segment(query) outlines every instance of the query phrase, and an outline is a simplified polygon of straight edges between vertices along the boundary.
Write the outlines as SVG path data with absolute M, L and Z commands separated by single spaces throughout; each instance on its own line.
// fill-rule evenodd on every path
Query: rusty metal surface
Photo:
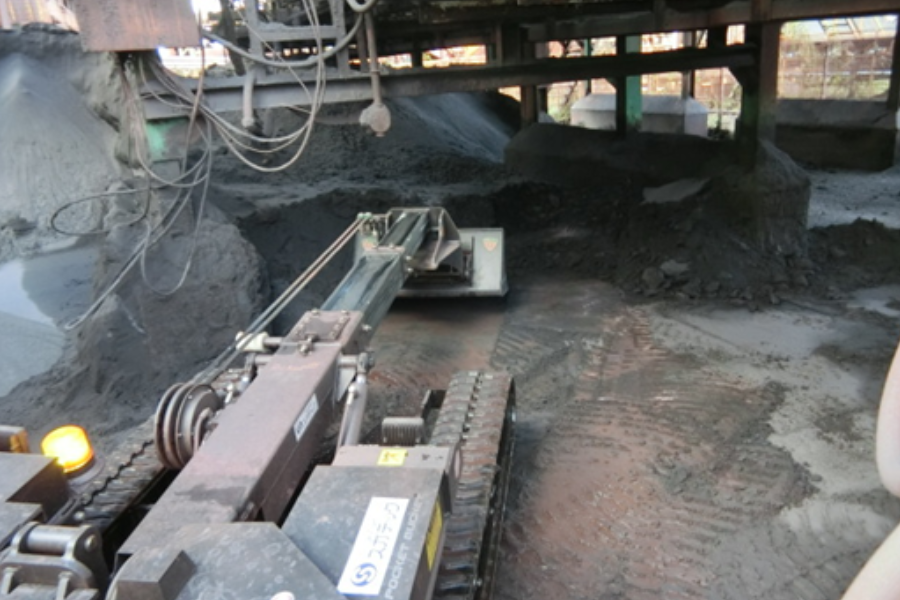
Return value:
M 153 50 L 161 46 L 174 47 L 199 46 L 198 27 L 189 0 L 73 0 L 73 7 L 82 35 L 82 44 L 87 51 L 124 51 Z
M 43 525 L 36 523 L 30 523 L 18 531 L 0 560 L 0 569 L 3 573 L 3 580 L 0 586 L 0 596 L 7 598 L 14 597 L 18 598 L 45 599 L 68 597 L 74 600 L 94 598 L 105 591 L 109 573 L 103 557 L 98 530 L 87 525 L 79 528 Z M 59 581 L 64 581 L 66 594 L 58 593 Z
M 204 523 L 221 523 L 255 519 L 278 520 L 289 502 L 312 460 L 327 426 L 332 420 L 339 393 L 334 386 L 339 355 L 346 349 L 359 349 L 361 332 L 361 313 L 352 313 L 350 322 L 336 343 L 317 343 L 311 352 L 299 354 L 296 344 L 285 344 L 272 358 L 237 402 L 225 409 L 216 429 L 119 551 L 124 557 L 145 549 L 158 547 L 185 525 Z
M 126 563 L 117 576 L 108 597 L 135 600 L 194 600 L 199 598 L 234 599 L 314 598 L 320 600 L 343 600 L 319 569 L 276 525 L 269 523 L 226 523 L 222 524 L 189 526 L 184 529 L 183 535 L 167 539 L 161 551 L 144 555 Z
M 1 453 L 0 459 L 0 503 L 20 503 L 40 505 L 43 509 L 45 517 L 50 518 L 59 510 L 66 501 L 68 496 L 67 481 L 59 467 L 52 458 L 37 454 L 21 454 Z
M 15 26 L 20 26 L 32 23 L 42 23 L 53 24 L 68 29 L 77 30 L 77 23 L 74 16 L 61 0 L 0 0 L 0 29 L 9 29 Z
M 4 547 L 20 527 L 29 521 L 41 518 L 50 518 L 61 509 L 67 498 L 67 482 L 62 472 L 53 459 L 40 455 L 0 452 L 0 548 Z

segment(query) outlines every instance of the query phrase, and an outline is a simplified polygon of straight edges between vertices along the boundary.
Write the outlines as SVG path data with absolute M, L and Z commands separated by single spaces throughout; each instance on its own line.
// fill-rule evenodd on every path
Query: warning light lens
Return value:
M 81 469 L 90 463 L 93 458 L 94 453 L 85 430 L 79 426 L 71 425 L 66 425 L 53 430 L 44 437 L 41 444 L 42 452 L 45 456 L 54 457 L 62 467 L 65 473 L 72 473 Z

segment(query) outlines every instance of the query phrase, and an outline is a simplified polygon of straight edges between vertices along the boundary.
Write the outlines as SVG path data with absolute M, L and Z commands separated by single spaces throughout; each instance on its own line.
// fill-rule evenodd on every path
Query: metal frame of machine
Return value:
M 458 230 L 443 208 L 406 209 L 361 216 L 220 358 L 188 383 L 175 385 L 164 394 L 151 425 L 153 438 L 112 461 L 102 477 L 65 479 L 54 459 L 27 453 L 28 443 L 21 429 L 3 428 L 0 469 L 5 475 L 0 494 L 0 541 L 8 546 L 0 558 L 0 598 L 168 600 L 225 596 L 245 599 L 478 597 L 491 589 L 513 441 L 514 389 L 508 374 L 460 373 L 445 392 L 428 392 L 418 414 L 384 418 L 375 445 L 367 445 L 363 429 L 369 403 L 367 375 L 374 363 L 367 344 L 395 298 L 404 290 L 413 295 L 504 295 L 503 230 Z M 341 248 L 355 240 L 357 257 L 349 273 L 320 308 L 306 313 L 284 337 L 267 336 L 265 326 Z M 315 466 L 322 447 L 335 451 L 331 464 Z M 340 415 L 337 437 L 325 439 Z M 152 507 L 136 519 L 143 503 Z

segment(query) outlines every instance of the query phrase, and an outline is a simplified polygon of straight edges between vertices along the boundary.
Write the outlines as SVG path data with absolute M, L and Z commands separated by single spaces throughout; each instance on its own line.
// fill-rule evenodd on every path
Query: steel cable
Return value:
M 251 323 L 246 332 L 221 353 L 208 367 L 192 378 L 191 383 L 209 383 L 223 371 L 244 349 L 250 342 L 254 336 L 264 332 L 266 327 L 287 307 L 315 276 L 321 272 L 353 238 L 356 233 L 364 223 L 371 218 L 367 215 L 360 215 L 312 264 L 285 289 L 273 303 Z

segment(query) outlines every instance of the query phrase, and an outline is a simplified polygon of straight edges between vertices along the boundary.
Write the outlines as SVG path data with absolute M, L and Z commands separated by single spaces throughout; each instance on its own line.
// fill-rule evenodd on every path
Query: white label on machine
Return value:
M 314 393 L 300 414 L 294 424 L 293 428 L 296 440 L 299 442 L 303 434 L 311 422 L 318 411 L 319 407 L 319 403 L 316 395 Z
M 405 498 L 394 498 L 372 497 L 337 588 L 341 594 L 356 596 L 376 596 L 380 593 L 403 522 L 409 501 Z

